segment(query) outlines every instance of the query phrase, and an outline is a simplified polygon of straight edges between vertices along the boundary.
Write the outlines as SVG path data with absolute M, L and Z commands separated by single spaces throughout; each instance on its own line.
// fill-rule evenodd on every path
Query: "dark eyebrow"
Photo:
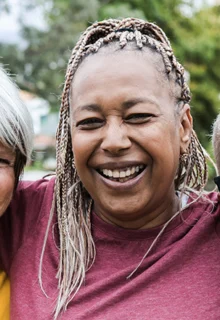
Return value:
M 157 101 L 154 100 L 150 98 L 133 98 L 135 99 L 130 99 L 127 101 L 123 102 L 122 107 L 123 105 L 123 108 L 127 110 L 128 109 L 129 109 L 138 104 L 145 103 L 149 103 L 147 104 L 155 105 L 159 110 L 159 106 L 157 102 Z
M 157 102 L 152 99 L 148 98 L 133 98 L 135 99 L 130 99 L 122 103 L 122 107 L 126 110 L 131 108 L 136 105 L 142 103 L 146 103 L 154 105 L 159 109 L 159 106 Z M 77 113 L 75 112 L 83 111 L 100 112 L 101 114 L 102 110 L 102 109 L 100 105 L 96 104 L 87 104 L 82 106 L 76 107 L 78 108 L 74 110 L 73 114 Z
M 78 108 L 74 110 L 73 114 L 77 113 L 76 112 L 82 111 L 86 110 L 84 111 L 100 112 L 101 112 L 101 107 L 97 104 L 88 104 L 86 105 L 85 105 L 77 107 Z

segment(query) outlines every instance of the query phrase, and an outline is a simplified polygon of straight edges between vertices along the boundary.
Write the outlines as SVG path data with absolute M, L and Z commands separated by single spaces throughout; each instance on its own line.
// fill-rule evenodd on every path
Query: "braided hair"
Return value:
M 51 211 L 51 216 L 56 205 L 60 243 L 60 254 L 59 269 L 57 275 L 59 282 L 58 287 L 59 293 L 55 310 L 54 317 L 56 319 L 62 310 L 66 309 L 68 304 L 77 292 L 85 279 L 86 272 L 92 264 L 95 258 L 95 247 L 92 236 L 91 231 L 90 213 L 92 204 L 92 200 L 84 188 L 77 173 L 75 166 L 71 143 L 70 120 L 70 97 L 71 85 L 76 71 L 82 61 L 86 56 L 96 53 L 101 48 L 113 42 L 118 42 L 122 50 L 129 42 L 135 43 L 137 50 L 147 47 L 160 54 L 163 60 L 167 77 L 173 74 L 175 83 L 179 88 L 180 93 L 178 99 L 182 105 L 189 102 L 191 98 L 189 89 L 184 77 L 184 69 L 174 56 L 170 43 L 165 34 L 157 25 L 143 20 L 131 18 L 120 20 L 111 19 L 100 22 L 97 22 L 87 28 L 80 38 L 73 50 L 68 64 L 62 98 L 62 103 L 60 113 L 60 119 L 56 137 L 57 141 L 56 152 L 57 150 L 57 160 L 56 179 L 54 197 L 54 205 Z M 194 131 L 192 131 L 189 145 L 186 153 L 180 157 L 179 166 L 175 180 L 175 188 L 182 193 L 186 188 L 190 187 L 198 191 L 203 191 L 205 185 L 207 181 L 207 172 L 206 157 L 203 149 Z

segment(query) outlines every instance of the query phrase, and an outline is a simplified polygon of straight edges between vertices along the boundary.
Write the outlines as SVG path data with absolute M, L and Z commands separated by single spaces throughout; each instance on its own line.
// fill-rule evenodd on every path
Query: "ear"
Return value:
M 188 147 L 190 142 L 191 134 L 193 126 L 193 120 L 190 111 L 190 107 L 188 104 L 184 104 L 184 105 L 180 112 L 180 119 L 179 117 L 180 125 L 180 152 L 181 154 L 185 153 Z

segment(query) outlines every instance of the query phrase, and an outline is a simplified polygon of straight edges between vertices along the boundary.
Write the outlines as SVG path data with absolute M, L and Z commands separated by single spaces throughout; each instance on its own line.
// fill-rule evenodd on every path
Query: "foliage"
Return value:
M 0 12 L 6 11 L 4 12 L 9 12 L 10 8 L 10 7 L 7 2 L 7 0 L 0 0 Z
M 190 72 L 190 86 L 192 93 L 192 111 L 194 118 L 194 126 L 200 138 L 207 147 L 208 141 L 208 137 L 213 120 L 219 111 L 220 97 L 219 82 L 220 84 L 220 62 L 219 58 L 220 52 L 220 36 L 219 32 L 220 28 L 220 6 L 216 6 L 205 10 L 202 10 L 194 14 L 193 19 L 189 19 L 183 28 L 178 29 L 177 35 L 178 41 L 175 45 L 175 47 L 177 54 L 184 63 L 185 68 Z
M 132 17 L 130 16 L 137 18 L 144 19 L 146 18 L 143 11 L 140 9 L 136 8 L 132 8 L 131 4 L 127 2 L 118 2 L 116 3 L 109 3 L 106 5 L 101 6 L 99 10 L 99 19 L 102 20 L 109 18 L 109 17 L 117 19 L 117 18 L 121 18 Z
M 48 100 L 55 111 L 59 108 L 59 97 L 61 93 L 66 65 L 72 49 L 82 31 L 93 21 L 111 17 L 113 18 L 131 16 L 142 18 L 156 23 L 163 28 L 170 39 L 176 55 L 186 68 L 190 75 L 190 87 L 193 93 L 192 106 L 196 130 L 204 145 L 208 147 L 209 142 L 207 136 L 210 132 L 211 124 L 218 112 L 219 100 L 220 66 L 219 56 L 220 52 L 220 7 L 217 6 L 196 11 L 194 7 L 194 1 L 186 0 L 132 0 L 128 1 L 112 0 L 62 0 L 22 0 L 23 12 L 29 12 L 38 8 L 42 13 L 46 25 L 39 30 L 32 26 L 26 24 L 23 16 L 20 17 L 21 29 L 26 46 L 0 44 L 0 51 L 1 61 L 11 69 L 12 73 L 17 75 L 17 81 L 20 87 L 36 94 Z M 0 0 L 5 9 L 10 9 L 7 5 L 7 0 Z
M 97 19 L 98 3 L 96 0 L 90 0 L 89 8 L 86 0 L 64 1 L 60 1 L 56 0 L 52 1 L 31 1 L 27 0 L 23 2 L 24 10 L 34 10 L 39 6 L 46 22 L 46 29 L 39 30 L 34 27 L 24 24 L 21 16 L 21 20 L 22 36 L 26 43 L 25 48 L 16 48 L 16 54 L 11 45 L 1 45 L 0 50 L 1 62 L 10 66 L 12 73 L 17 74 L 17 82 L 20 87 L 38 95 L 50 102 L 51 108 L 57 110 L 59 107 L 59 100 L 58 98 L 61 93 L 64 76 L 66 67 L 70 53 L 80 34 L 87 26 L 89 21 L 93 21 Z

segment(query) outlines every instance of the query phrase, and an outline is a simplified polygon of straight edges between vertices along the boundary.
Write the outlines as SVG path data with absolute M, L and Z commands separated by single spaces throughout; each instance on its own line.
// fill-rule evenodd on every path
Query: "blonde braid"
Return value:
M 187 188 L 191 188 L 198 191 L 202 191 L 207 183 L 208 177 L 208 172 L 205 152 L 200 143 L 194 130 L 193 129 L 191 136 L 190 144 L 185 154 L 180 156 L 179 167 L 175 181 L 176 190 L 183 191 Z
M 60 119 L 57 134 L 57 163 L 55 188 L 56 204 L 60 244 L 60 254 L 59 269 L 57 275 L 59 282 L 59 293 L 55 310 L 54 317 L 56 319 L 62 310 L 66 309 L 69 302 L 75 295 L 84 281 L 86 272 L 93 262 L 95 258 L 95 247 L 91 232 L 91 224 L 90 217 L 92 201 L 85 189 L 83 187 L 76 170 L 74 162 L 74 157 L 71 147 L 70 114 L 70 92 L 71 84 L 77 69 L 83 59 L 88 55 L 97 52 L 101 47 L 106 46 L 110 43 L 118 41 L 121 48 L 125 47 L 129 41 L 136 42 L 137 50 L 141 50 L 145 46 L 151 48 L 161 55 L 163 59 L 167 76 L 172 72 L 175 74 L 176 80 L 181 89 L 181 96 L 177 98 L 187 104 L 190 100 L 190 92 L 184 77 L 184 69 L 177 61 L 173 53 L 170 43 L 165 34 L 159 27 L 152 23 L 137 19 L 131 18 L 121 20 L 111 19 L 104 21 L 95 23 L 84 32 L 73 50 L 68 64 L 62 98 L 62 104 L 60 112 Z M 205 155 L 194 131 L 193 131 L 188 149 L 188 156 L 183 160 L 180 159 L 179 167 L 175 181 L 176 188 L 182 191 L 191 186 L 197 190 L 202 191 L 207 180 L 207 169 Z M 53 209 L 50 215 L 54 214 Z

